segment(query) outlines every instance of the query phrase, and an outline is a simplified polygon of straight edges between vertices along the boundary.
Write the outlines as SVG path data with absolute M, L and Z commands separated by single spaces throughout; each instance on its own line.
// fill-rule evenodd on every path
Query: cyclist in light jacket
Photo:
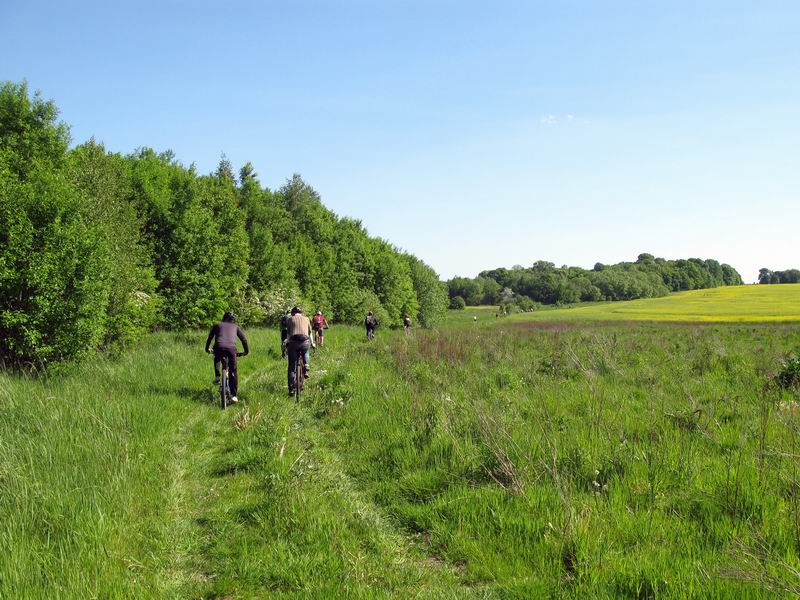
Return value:
M 299 307 L 295 306 L 291 311 L 292 315 L 288 322 L 288 335 L 286 343 L 288 356 L 288 388 L 290 396 L 294 393 L 295 379 L 295 370 L 299 354 L 302 352 L 304 356 L 305 369 L 304 377 L 308 379 L 310 363 L 309 349 L 316 346 L 312 337 L 313 333 L 311 327 L 310 320 L 304 315 Z

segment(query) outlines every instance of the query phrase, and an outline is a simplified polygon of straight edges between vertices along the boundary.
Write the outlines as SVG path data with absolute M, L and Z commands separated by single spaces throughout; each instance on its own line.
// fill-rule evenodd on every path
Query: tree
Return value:
M 457 310 L 462 310 L 466 308 L 466 303 L 464 299 L 460 296 L 456 296 L 450 299 L 450 308 Z
M 155 294 L 156 282 L 155 275 L 141 236 L 142 222 L 128 198 L 130 191 L 129 163 L 119 154 L 107 153 L 104 147 L 91 139 L 68 153 L 68 171 L 72 183 L 86 195 L 88 206 L 86 220 L 104 231 L 111 259 L 108 266 L 109 300 L 107 311 L 106 345 L 124 345 L 132 343 L 156 323 L 161 299 Z
M 419 307 L 416 319 L 423 327 L 430 328 L 437 324 L 446 314 L 448 303 L 448 297 L 445 285 L 441 283 L 436 272 L 422 261 L 412 255 L 406 254 L 405 257 L 409 265 L 413 285 Z
M 30 172 L 35 170 L 38 174 L 60 170 L 64 166 L 66 151 L 70 141 L 69 128 L 65 123 L 57 121 L 58 111 L 54 101 L 44 101 L 38 91 L 31 96 L 26 82 L 17 84 L 6 82 L 0 86 L 0 157 L 7 171 L 21 182 L 26 182 Z
M 107 233 L 101 218 L 93 214 L 89 198 L 74 184 L 66 170 L 66 150 L 69 139 L 66 126 L 56 121 L 58 112 L 53 103 L 43 101 L 37 93 L 31 98 L 24 84 L 3 84 L 0 90 L 0 359 L 5 364 L 19 365 L 24 363 L 45 364 L 52 361 L 78 357 L 93 352 L 104 339 L 111 286 L 108 273 L 112 266 Z

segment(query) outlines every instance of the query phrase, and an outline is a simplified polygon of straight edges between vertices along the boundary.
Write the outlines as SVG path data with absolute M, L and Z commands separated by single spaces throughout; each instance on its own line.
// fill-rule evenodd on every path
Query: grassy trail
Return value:
M 120 361 L 80 367 L 71 373 L 40 380 L 1 375 L 0 436 L 2 447 L 0 510 L 9 517 L 0 523 L 0 597 L 131 598 L 195 597 L 254 598 L 276 595 L 355 595 L 420 596 L 448 597 L 454 578 L 442 566 L 430 563 L 349 478 L 308 405 L 296 405 L 285 393 L 285 362 L 279 358 L 274 331 L 255 331 L 251 334 L 254 353 L 241 361 L 241 404 L 222 413 L 217 407 L 208 357 L 200 352 L 202 336 L 158 334 Z M 313 361 L 315 378 L 323 377 L 327 365 L 341 360 L 342 347 L 360 342 L 357 331 L 340 327 Z M 320 392 L 319 384 L 312 378 L 307 397 Z

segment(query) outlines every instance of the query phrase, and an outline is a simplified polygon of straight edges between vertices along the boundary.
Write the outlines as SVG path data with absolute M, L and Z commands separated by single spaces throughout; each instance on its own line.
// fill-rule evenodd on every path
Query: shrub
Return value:
M 466 303 L 463 297 L 459 296 L 454 296 L 450 301 L 450 309 L 459 310 L 464 310 L 466 306 Z
M 298 306 L 307 314 L 311 314 L 316 308 L 317 304 L 309 298 L 305 297 L 295 288 L 285 286 L 274 288 L 266 292 L 259 294 L 251 288 L 246 286 L 237 295 L 232 304 L 232 310 L 236 313 L 238 321 L 244 325 L 276 325 L 287 309 Z
M 363 323 L 365 317 L 368 311 L 372 311 L 380 326 L 387 327 L 392 324 L 389 314 L 383 306 L 375 293 L 369 290 L 361 289 L 356 292 L 356 303 L 352 313 L 344 315 L 346 322 L 353 323 Z
M 776 380 L 779 386 L 785 388 L 800 387 L 800 354 L 796 353 L 787 357 L 776 377 Z
M 87 224 L 85 198 L 60 175 L 36 170 L 30 172 L 26 182 L 21 182 L 0 164 L 0 195 L 3 199 L 0 209 L 0 352 L 5 360 L 13 364 L 29 363 L 42 364 L 50 361 L 78 357 L 95 349 L 104 338 L 110 291 L 108 274 L 110 259 L 107 240 L 101 227 Z

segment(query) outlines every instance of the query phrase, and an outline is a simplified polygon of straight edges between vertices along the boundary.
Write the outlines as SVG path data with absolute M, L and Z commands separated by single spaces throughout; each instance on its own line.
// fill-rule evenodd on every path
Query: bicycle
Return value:
M 221 360 L 220 393 L 220 406 L 222 410 L 225 410 L 230 403 L 230 400 L 232 396 L 230 391 L 228 357 L 224 355 Z M 240 357 L 244 356 L 244 353 L 237 353 L 235 356 Z
M 294 390 L 294 397 L 296 402 L 299 402 L 301 394 L 304 390 L 305 374 L 305 365 L 304 352 L 300 349 L 297 356 L 295 369 Z

